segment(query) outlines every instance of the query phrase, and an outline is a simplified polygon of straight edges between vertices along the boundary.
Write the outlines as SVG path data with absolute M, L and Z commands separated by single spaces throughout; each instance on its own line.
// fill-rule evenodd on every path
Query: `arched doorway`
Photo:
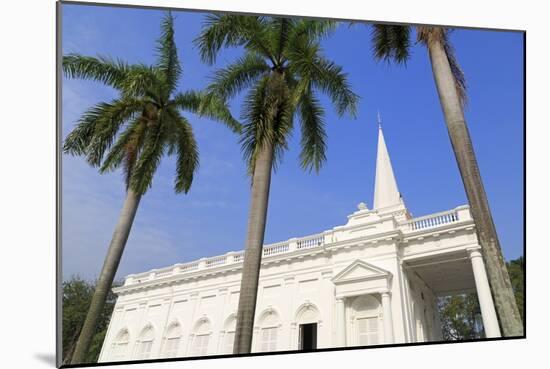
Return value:
M 318 345 L 318 330 L 320 321 L 319 319 L 320 315 L 319 311 L 315 305 L 309 302 L 306 302 L 299 307 L 295 318 L 297 330 L 297 347 L 299 350 L 308 351 L 317 349 Z

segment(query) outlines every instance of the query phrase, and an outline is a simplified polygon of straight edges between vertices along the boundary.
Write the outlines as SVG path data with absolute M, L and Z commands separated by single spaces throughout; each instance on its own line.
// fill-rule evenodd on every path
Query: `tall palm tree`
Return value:
M 222 47 L 244 47 L 244 55 L 228 66 L 216 72 L 209 89 L 225 100 L 234 97 L 238 92 L 247 91 L 242 107 L 243 131 L 241 137 L 242 148 L 251 178 L 251 199 L 239 302 L 238 306 L 234 353 L 249 353 L 251 348 L 259 272 L 261 261 L 272 169 L 276 169 L 278 163 L 287 147 L 295 116 L 299 119 L 301 128 L 301 143 L 300 166 L 307 171 L 318 171 L 326 159 L 326 137 L 323 107 L 317 97 L 318 91 L 328 95 L 340 116 L 347 112 L 355 116 L 358 97 L 351 89 L 342 68 L 324 57 L 319 42 L 336 28 L 336 23 L 278 17 L 226 15 L 208 15 L 200 35 L 195 41 L 204 62 L 212 64 Z
M 116 89 L 120 95 L 111 102 L 102 102 L 92 107 L 84 113 L 71 133 L 66 137 L 63 148 L 65 153 L 84 156 L 89 164 L 98 168 L 101 174 L 122 167 L 126 185 L 126 198 L 108 250 L 86 318 L 78 339 L 71 363 L 82 363 L 87 352 L 108 293 L 123 253 L 141 197 L 151 187 L 154 174 L 164 154 L 176 156 L 175 193 L 188 192 L 199 163 L 198 149 L 190 122 L 180 111 L 187 111 L 219 120 L 235 131 L 240 133 L 240 124 L 232 118 L 224 103 L 212 96 L 199 92 L 176 93 L 177 84 L 182 72 L 174 39 L 173 16 L 168 12 L 162 20 L 162 34 L 158 41 L 158 59 L 155 65 L 149 66 L 141 64 L 129 65 L 121 61 L 103 57 L 90 57 L 73 54 L 63 57 L 63 71 L 69 77 L 99 81 Z
M 511 283 L 502 254 L 497 234 L 482 181 L 479 169 L 463 111 L 466 100 L 466 89 L 465 78 L 456 58 L 449 36 L 450 29 L 445 27 L 425 26 L 416 26 L 417 41 L 427 48 L 434 78 L 450 139 L 470 206 L 483 256 L 502 331 L 505 336 L 522 336 L 524 331 L 523 324 L 516 303 Z M 376 58 L 401 64 L 405 63 L 410 57 L 411 28 L 407 26 L 391 25 L 374 25 L 372 29 L 373 52 Z

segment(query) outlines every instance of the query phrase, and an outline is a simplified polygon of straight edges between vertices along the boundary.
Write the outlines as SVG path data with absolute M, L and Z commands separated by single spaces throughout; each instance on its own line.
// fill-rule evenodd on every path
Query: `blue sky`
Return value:
M 408 208 L 416 216 L 447 210 L 467 202 L 441 112 L 426 51 L 420 44 L 413 47 L 411 60 L 405 68 L 372 61 L 369 27 L 343 25 L 323 43 L 324 55 L 343 66 L 355 92 L 361 96 L 357 119 L 338 118 L 326 98 L 320 99 L 327 108 L 328 160 L 319 174 L 303 173 L 298 164 L 300 130 L 295 130 L 282 164 L 273 177 L 265 239 L 267 243 L 315 233 L 343 224 L 361 200 L 372 206 L 377 132 L 376 111 L 381 111 L 384 132 L 399 187 Z M 189 195 L 174 195 L 173 188 L 175 166 L 172 158 L 165 158 L 157 173 L 151 189 L 142 200 L 116 277 L 244 248 L 249 197 L 249 184 L 237 137 L 218 123 L 190 115 L 200 150 L 200 168 Z M 469 102 L 465 113 L 505 258 L 510 260 L 523 254 L 523 36 L 519 33 L 460 29 L 450 34 L 458 58 L 467 78 Z M 80 158 L 63 155 L 63 278 L 75 274 L 92 279 L 98 275 L 124 198 L 124 187 L 120 171 L 101 176 Z M 155 63 L 155 42 L 160 32 L 161 11 L 139 9 L 86 6 L 63 4 L 63 53 L 98 54 L 118 57 L 131 63 Z M 212 71 L 234 60 L 241 50 L 223 51 L 215 67 L 202 64 L 191 41 L 198 35 L 204 14 L 195 12 L 174 12 L 176 39 L 183 68 L 180 90 L 204 88 Z M 63 138 L 68 134 L 81 114 L 92 105 L 115 97 L 115 91 L 98 83 L 63 79 Z M 239 100 L 231 105 L 234 116 L 239 116 Z

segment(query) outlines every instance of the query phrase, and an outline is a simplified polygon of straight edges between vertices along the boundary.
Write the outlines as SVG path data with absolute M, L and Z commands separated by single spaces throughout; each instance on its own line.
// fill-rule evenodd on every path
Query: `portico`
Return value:
M 501 337 L 500 330 L 491 292 L 479 245 L 472 246 L 454 251 L 449 250 L 439 253 L 432 250 L 424 255 L 417 255 L 403 259 L 405 269 L 409 274 L 413 274 L 422 280 L 435 296 L 448 296 L 458 294 L 475 292 L 478 298 L 486 337 Z
M 338 346 L 393 343 L 393 325 L 390 293 L 392 273 L 360 260 L 357 260 L 339 273 L 332 280 L 335 286 L 335 296 L 337 308 L 336 323 L 338 330 Z M 378 329 L 380 321 L 383 329 Z

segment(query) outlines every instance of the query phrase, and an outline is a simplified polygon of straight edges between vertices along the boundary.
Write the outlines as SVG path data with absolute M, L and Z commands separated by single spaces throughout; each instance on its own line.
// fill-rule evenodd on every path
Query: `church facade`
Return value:
M 300 350 L 349 346 L 362 346 L 433 341 L 442 340 L 436 297 L 475 291 L 478 297 L 486 337 L 500 337 L 500 331 L 474 224 L 467 205 L 421 217 L 412 217 L 400 196 L 381 128 L 379 132 L 373 209 L 361 202 L 344 224 L 314 235 L 296 238 L 264 246 L 258 293 L 253 340 L 253 352 Z M 99 358 L 100 362 L 232 354 L 244 251 L 240 251 L 127 276 L 123 286 L 113 289 L 118 297 Z

